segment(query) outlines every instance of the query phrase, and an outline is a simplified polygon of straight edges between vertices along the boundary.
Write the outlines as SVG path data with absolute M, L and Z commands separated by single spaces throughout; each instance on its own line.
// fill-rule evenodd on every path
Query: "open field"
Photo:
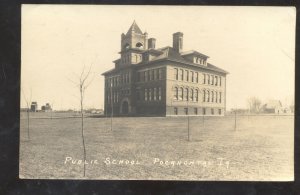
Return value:
M 188 141 L 188 117 L 172 117 L 162 118 L 158 117 L 144 118 L 114 118 L 112 131 L 110 118 L 85 118 L 84 123 L 87 158 L 86 173 L 86 179 L 121 179 L 192 180 L 293 180 L 293 157 L 294 123 L 293 116 L 237 116 L 237 130 L 234 130 L 235 119 L 233 115 L 223 117 L 205 117 L 203 123 L 203 117 L 189 117 L 190 141 Z M 78 161 L 65 161 L 67 156 L 78 160 L 83 159 L 80 118 L 46 119 L 30 118 L 30 141 L 27 137 L 27 119 L 22 116 L 20 132 L 20 178 L 52 178 L 83 179 L 83 164 L 78 164 Z M 106 158 L 110 158 L 109 165 Z M 130 164 L 125 164 L 127 159 Z

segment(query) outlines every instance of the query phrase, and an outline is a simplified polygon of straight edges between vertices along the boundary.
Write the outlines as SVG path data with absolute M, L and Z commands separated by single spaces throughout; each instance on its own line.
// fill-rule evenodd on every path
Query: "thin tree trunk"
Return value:
M 84 128 L 83 113 L 83 98 L 82 89 L 81 91 L 81 131 L 83 150 L 83 154 L 84 158 L 83 160 L 84 162 L 83 167 L 84 165 L 83 170 L 84 171 L 83 175 L 85 178 L 86 167 L 86 163 L 85 165 L 86 159 L 86 150 L 85 145 L 84 132 Z

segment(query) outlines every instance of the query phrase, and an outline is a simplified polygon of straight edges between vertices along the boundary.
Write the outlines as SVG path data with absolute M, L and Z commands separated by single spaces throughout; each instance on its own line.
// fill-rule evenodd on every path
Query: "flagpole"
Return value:
M 111 81 L 111 132 L 113 130 L 112 126 L 113 122 L 113 98 L 112 95 L 113 97 L 112 90 L 112 86 L 113 86 Z

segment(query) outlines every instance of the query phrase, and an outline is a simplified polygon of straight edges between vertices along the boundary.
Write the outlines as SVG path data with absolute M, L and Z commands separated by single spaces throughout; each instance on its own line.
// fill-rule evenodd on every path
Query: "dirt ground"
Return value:
M 83 178 L 83 151 L 81 137 L 81 124 L 80 118 L 48 119 L 42 119 L 34 118 L 30 119 L 30 140 L 27 136 L 27 120 L 23 117 L 21 118 L 20 135 L 20 178 L 36 178 L 93 179 L 122 179 L 165 180 L 234 180 L 245 181 L 254 180 L 275 181 L 279 180 L 286 181 L 293 180 L 294 166 L 293 154 L 294 140 L 294 121 L 293 116 L 237 116 L 235 129 L 235 116 L 226 116 L 224 117 L 172 117 L 162 118 L 158 117 L 146 118 L 113 118 L 111 131 L 111 118 L 84 118 L 84 124 L 86 151 L 86 176 Z

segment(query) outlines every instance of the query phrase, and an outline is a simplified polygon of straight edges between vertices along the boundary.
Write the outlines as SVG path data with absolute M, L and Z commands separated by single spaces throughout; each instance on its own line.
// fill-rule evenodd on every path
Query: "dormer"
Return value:
M 182 57 L 188 61 L 192 62 L 192 63 L 201 65 L 206 66 L 207 66 L 207 59 L 210 57 L 199 52 L 192 50 L 191 51 L 183 52 L 181 54 Z

